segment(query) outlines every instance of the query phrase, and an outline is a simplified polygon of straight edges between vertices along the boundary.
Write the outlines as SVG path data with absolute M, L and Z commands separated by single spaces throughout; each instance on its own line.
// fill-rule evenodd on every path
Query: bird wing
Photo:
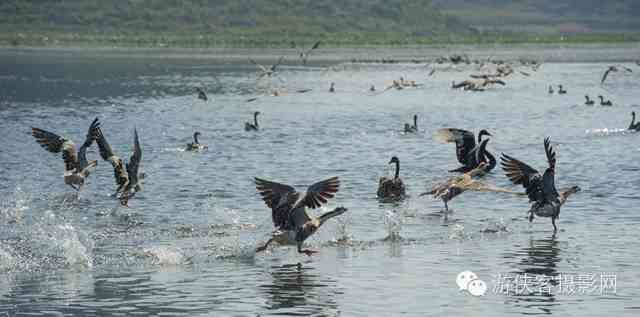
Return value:
M 64 138 L 54 133 L 36 128 L 32 128 L 32 134 L 36 139 L 37 142 L 46 150 L 53 153 L 60 153 L 62 150 L 62 155 L 65 165 L 65 171 L 79 171 L 79 167 L 75 145 L 72 141 Z
M 602 79 L 601 80 L 601 84 L 603 84 L 609 74 L 612 70 L 612 68 L 608 68 L 610 69 L 607 69 L 603 75 Z
M 132 154 L 126 167 L 130 186 L 135 186 L 138 182 L 138 172 L 142 156 L 142 153 L 140 145 L 138 136 L 137 129 L 134 128 L 134 149 Z
M 272 210 L 272 220 L 276 228 L 285 229 L 289 223 L 289 214 L 296 200 L 299 195 L 294 188 L 288 185 L 273 182 L 258 178 L 254 178 L 256 188 L 267 206 Z
M 96 128 L 92 130 L 92 133 L 95 140 L 98 145 L 99 151 L 101 156 L 103 160 L 108 161 L 111 157 L 115 156 L 115 155 L 99 126 L 96 127 Z
M 543 176 L 543 190 L 545 197 L 548 201 L 556 200 L 558 196 L 557 190 L 555 186 L 555 174 L 556 158 L 556 154 L 551 145 L 549 137 L 546 137 L 544 141 L 545 152 L 548 160 L 549 168 L 545 172 Z
M 319 46 L 321 42 L 322 41 L 317 41 L 311 48 L 309 51 L 319 48 Z
M 542 177 L 538 171 L 523 162 L 503 153 L 501 157 L 501 164 L 508 178 L 515 184 L 521 184 L 526 190 L 527 195 L 531 201 L 535 201 L 540 202 L 544 200 L 544 195 L 542 181 Z
M 319 207 L 323 204 L 327 203 L 328 199 L 334 197 L 339 188 L 340 183 L 338 177 L 334 177 L 318 182 L 308 187 L 307 191 L 305 195 L 296 205 L 303 205 L 314 209 Z
M 462 164 L 467 164 L 468 156 L 471 151 L 476 147 L 475 137 L 474 137 L 473 133 L 465 130 L 452 128 L 445 128 L 437 131 L 434 138 L 442 142 L 456 142 L 456 153 L 458 161 Z
M 271 71 L 275 72 L 277 67 L 281 64 L 284 59 L 284 56 L 281 56 L 276 64 L 275 64 L 271 67 Z
M 91 124 L 87 133 L 85 141 L 80 148 L 78 152 L 78 161 L 80 170 L 84 170 L 89 164 L 86 157 L 86 152 L 87 148 L 91 146 L 94 140 L 94 130 L 99 127 L 100 124 L 97 117 Z
M 265 66 L 264 66 L 260 64 L 259 64 L 252 59 L 250 57 L 249 61 L 255 65 L 261 70 L 263 71 L 261 72 L 267 73 L 268 71 Z

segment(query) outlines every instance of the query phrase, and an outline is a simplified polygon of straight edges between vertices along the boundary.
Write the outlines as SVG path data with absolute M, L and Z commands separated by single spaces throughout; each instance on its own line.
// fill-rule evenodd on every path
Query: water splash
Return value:
M 175 266 L 187 263 L 189 262 L 187 258 L 178 250 L 170 247 L 162 246 L 152 246 L 154 247 L 145 248 L 140 252 L 136 254 L 141 257 L 148 261 L 153 265 L 168 266 Z
M 86 237 L 81 236 L 81 233 L 75 229 L 73 225 L 66 224 L 57 226 L 57 227 L 52 238 L 54 245 L 61 249 L 65 265 L 71 267 L 77 267 L 89 269 L 93 268 L 93 261 L 91 251 L 93 249 L 92 242 Z
M 589 129 L 585 130 L 585 134 L 589 135 L 598 136 L 620 135 L 635 133 L 635 131 L 630 130 L 626 129 L 614 128 L 611 129 L 607 128 L 604 128 L 600 129 Z
M 402 227 L 402 219 L 400 213 L 395 210 L 386 210 L 384 216 L 384 221 L 387 232 L 387 237 L 383 240 L 390 240 L 394 241 L 401 240 L 400 232 Z

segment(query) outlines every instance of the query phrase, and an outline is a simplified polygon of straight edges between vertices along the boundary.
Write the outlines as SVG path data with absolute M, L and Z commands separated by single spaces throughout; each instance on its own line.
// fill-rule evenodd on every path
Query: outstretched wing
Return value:
M 37 142 L 46 150 L 53 153 L 60 153 L 62 150 L 62 155 L 65 165 L 65 171 L 71 171 L 69 172 L 79 171 L 79 166 L 74 143 L 72 141 L 59 136 L 51 132 L 36 128 L 32 128 L 32 134 L 36 139 Z
M 614 68 L 608 68 L 603 75 L 603 76 L 601 80 L 601 84 L 603 84 L 609 74 L 612 70 Z
M 434 137 L 437 140 L 444 142 L 456 142 L 456 152 L 457 158 L 460 163 L 464 165 L 468 165 L 468 160 L 469 154 L 476 146 L 475 138 L 472 132 L 460 129 L 450 128 L 445 128 L 437 131 Z
M 267 73 L 268 71 L 265 66 L 264 66 L 260 64 L 259 64 L 252 59 L 250 57 L 249 61 L 258 67 L 263 73 Z
M 96 128 L 92 130 L 93 136 L 98 146 L 100 154 L 103 160 L 108 161 L 111 157 L 115 156 L 115 155 L 99 126 L 96 127 Z
M 315 49 L 319 48 L 319 46 L 321 43 L 321 41 L 317 41 L 311 48 L 310 51 Z
M 134 149 L 132 154 L 126 167 L 129 180 L 130 187 L 138 185 L 138 172 L 142 156 L 142 152 L 140 147 L 138 134 L 136 129 L 134 127 Z
M 289 218 L 289 214 L 298 195 L 294 188 L 288 185 L 273 182 L 258 178 L 254 178 L 256 188 L 267 206 L 272 210 L 272 218 L 275 228 L 285 229 L 288 223 Z
M 543 190 L 545 197 L 548 201 L 556 200 L 558 196 L 558 193 L 555 186 L 555 174 L 556 158 L 556 154 L 552 147 L 550 143 L 550 139 L 548 136 L 544 141 L 545 152 L 548 160 L 549 168 L 545 172 L 543 176 Z
M 503 153 L 501 157 L 501 164 L 508 178 L 515 184 L 521 184 L 525 189 L 530 201 L 542 202 L 544 199 L 544 194 L 542 181 L 542 177 L 538 171 L 523 162 Z
M 271 70 L 273 72 L 275 72 L 277 67 L 281 64 L 284 59 L 284 56 L 281 56 L 277 62 L 276 64 L 272 65 Z
M 98 118 L 95 118 L 91 124 L 87 133 L 86 138 L 84 142 L 81 146 L 78 152 L 78 161 L 80 170 L 84 170 L 88 166 L 88 162 L 86 158 L 86 151 L 92 144 L 94 140 L 94 131 L 99 127 L 100 123 Z
M 328 179 L 321 181 L 309 186 L 305 195 L 296 205 L 303 205 L 314 209 L 319 207 L 323 204 L 327 203 L 328 199 L 333 198 L 338 190 L 340 183 L 338 177 L 333 177 Z

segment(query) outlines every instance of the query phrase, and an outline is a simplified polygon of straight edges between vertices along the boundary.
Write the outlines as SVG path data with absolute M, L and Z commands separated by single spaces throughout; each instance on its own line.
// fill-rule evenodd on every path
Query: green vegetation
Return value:
M 115 1 L 81 0 L 5 0 L 0 3 L 0 45 L 62 46 L 69 45 L 147 47 L 290 47 L 292 41 L 306 45 L 318 39 L 323 41 L 323 46 L 388 46 L 448 43 L 460 43 L 581 42 L 638 41 L 638 33 L 616 33 L 614 37 L 606 33 L 591 34 L 587 33 L 560 36 L 553 33 L 536 34 L 510 30 L 480 31 L 463 23 L 466 15 L 472 16 L 480 11 L 485 16 L 490 16 L 491 11 L 471 6 L 471 11 L 461 15 L 459 10 L 445 15 L 432 6 L 432 0 L 121 0 Z M 473 2 L 469 0 L 450 0 L 454 2 Z M 511 15 L 508 10 L 500 14 Z M 499 2 L 504 0 L 481 0 Z

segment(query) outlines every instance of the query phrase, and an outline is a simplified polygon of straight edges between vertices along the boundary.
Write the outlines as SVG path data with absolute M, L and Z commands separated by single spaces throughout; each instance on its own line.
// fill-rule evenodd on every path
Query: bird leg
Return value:
M 74 184 L 70 184 L 68 185 L 74 189 L 74 190 L 79 191 L 80 189 L 80 188 L 73 185 Z
M 555 223 L 555 217 L 552 217 L 552 224 L 554 228 L 554 233 L 558 232 L 557 231 L 557 227 Z
M 270 238 L 263 246 L 256 248 L 256 253 L 264 251 L 268 246 L 274 239 L 272 238 Z
M 449 209 L 448 210 L 448 205 L 447 200 L 443 199 L 444 204 L 445 208 L 445 213 L 448 213 Z

